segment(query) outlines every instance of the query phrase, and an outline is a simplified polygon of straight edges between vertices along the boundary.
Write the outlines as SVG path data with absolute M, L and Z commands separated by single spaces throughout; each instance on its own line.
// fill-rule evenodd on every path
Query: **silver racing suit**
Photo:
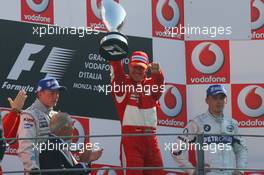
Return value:
M 197 149 L 203 149 L 204 153 L 204 163 L 209 165 L 211 169 L 212 168 L 245 168 L 247 164 L 247 147 L 243 138 L 239 136 L 233 136 L 233 134 L 238 134 L 238 127 L 237 122 L 229 117 L 225 116 L 213 117 L 208 111 L 198 116 L 191 120 L 186 127 L 183 132 L 185 133 L 200 134 L 198 133 L 211 134 L 204 136 L 203 144 L 198 147 L 197 140 L 197 136 L 193 135 L 186 135 L 178 137 L 175 143 L 180 146 L 173 150 L 172 155 L 177 163 L 181 167 L 193 167 L 188 158 L 188 145 L 194 144 L 193 145 L 192 149 L 197 151 Z M 231 175 L 233 171 L 221 170 L 212 170 L 206 174 L 209 175 Z M 189 174 L 194 174 L 194 169 L 189 169 L 184 171 Z M 212 134 L 224 134 L 220 136 Z M 184 142 L 185 146 L 181 146 Z
M 26 138 L 43 137 L 47 137 L 50 133 L 50 117 L 56 112 L 51 109 L 47 109 L 37 98 L 36 101 L 28 108 L 24 111 L 22 113 L 20 119 L 20 123 L 18 129 L 18 138 Z M 22 160 L 24 167 L 25 170 L 39 169 L 39 152 L 38 148 L 40 147 L 39 143 L 44 141 L 47 139 L 28 139 L 26 140 L 20 140 L 18 141 L 19 145 L 18 150 L 17 152 L 20 159 Z

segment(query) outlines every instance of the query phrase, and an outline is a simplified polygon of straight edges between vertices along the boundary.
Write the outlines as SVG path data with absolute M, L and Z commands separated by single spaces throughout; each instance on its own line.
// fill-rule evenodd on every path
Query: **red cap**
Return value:
M 130 59 L 130 63 L 128 63 L 132 66 L 135 66 L 136 65 L 144 67 L 146 70 L 147 68 L 149 63 L 149 59 L 147 54 L 145 52 L 141 51 L 137 51 L 133 52 Z

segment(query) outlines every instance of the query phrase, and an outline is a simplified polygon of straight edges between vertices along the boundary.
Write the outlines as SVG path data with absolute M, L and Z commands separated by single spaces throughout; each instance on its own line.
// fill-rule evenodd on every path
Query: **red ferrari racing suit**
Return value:
M 156 133 L 157 119 L 157 113 L 156 108 L 159 99 L 162 93 L 162 89 L 164 88 L 164 78 L 162 72 L 152 74 L 150 78 L 144 78 L 144 80 L 139 83 L 134 82 L 129 76 L 125 74 L 121 61 L 111 61 L 111 72 L 112 94 L 122 126 L 122 134 L 147 133 Z M 120 152 L 121 152 L 120 158 L 123 167 L 163 167 L 163 164 L 160 150 L 157 138 L 154 134 L 150 136 L 123 136 L 121 140 Z M 139 175 L 148 174 L 155 175 L 163 174 L 163 170 L 125 170 L 123 174 L 134 175 Z
M 19 124 L 20 122 L 20 114 L 11 110 L 9 113 L 4 116 L 3 121 L 4 137 L 7 138 L 16 138 Z M 7 142 L 10 143 L 10 141 Z
M 15 138 L 17 133 L 19 122 L 19 114 L 13 111 L 11 111 L 7 114 L 6 114 L 2 119 L 0 115 L 0 133 L 2 139 L 2 137 L 7 138 Z M 1 140 L 0 143 L 0 175 L 2 175 L 1 160 L 3 155 L 5 151 L 5 147 L 6 142 L 10 144 L 11 143 L 10 139 L 9 141 L 5 141 Z M 2 123 L 3 120 L 3 125 Z M 14 142 L 13 140 L 12 142 Z

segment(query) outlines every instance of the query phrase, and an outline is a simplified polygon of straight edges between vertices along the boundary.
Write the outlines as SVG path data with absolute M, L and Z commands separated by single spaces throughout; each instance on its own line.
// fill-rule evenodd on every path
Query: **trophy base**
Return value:
M 100 47 L 99 52 L 101 56 L 107 60 L 116 61 L 120 60 L 127 57 L 128 55 L 128 44 L 127 37 L 124 35 L 120 33 L 116 32 L 109 32 L 111 33 L 107 33 L 107 35 L 103 37 L 100 43 Z

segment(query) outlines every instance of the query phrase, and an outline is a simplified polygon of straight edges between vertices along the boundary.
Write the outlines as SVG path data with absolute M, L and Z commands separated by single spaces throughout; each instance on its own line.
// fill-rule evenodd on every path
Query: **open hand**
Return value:
M 25 91 L 24 90 L 20 90 L 17 95 L 15 99 L 13 101 L 9 96 L 8 100 L 10 104 L 10 106 L 13 110 L 14 109 L 18 111 L 21 111 L 24 105 L 26 98 L 27 100 L 27 95 Z
M 90 162 L 98 160 L 102 155 L 103 151 L 103 149 L 98 150 L 94 151 L 93 151 L 90 156 Z

